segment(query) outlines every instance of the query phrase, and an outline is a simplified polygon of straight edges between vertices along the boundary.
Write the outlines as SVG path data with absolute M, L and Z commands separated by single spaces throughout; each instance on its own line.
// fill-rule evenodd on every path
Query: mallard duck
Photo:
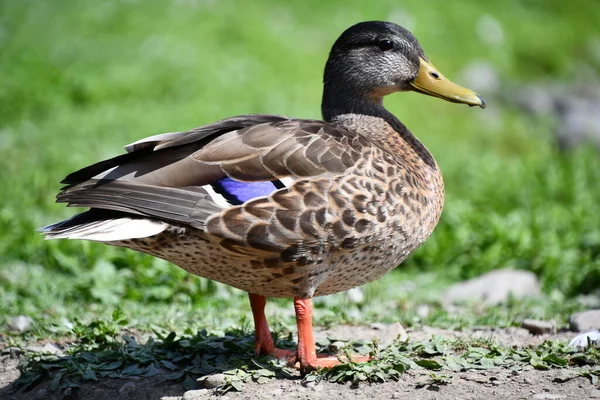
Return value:
M 409 31 L 391 22 L 361 22 L 344 31 L 333 45 L 325 69 L 321 120 L 296 119 L 270 114 L 242 115 L 222 120 L 187 131 L 155 135 L 125 146 L 127 153 L 93 164 L 67 176 L 56 201 L 90 210 L 41 229 L 46 238 L 84 239 L 137 250 L 169 261 L 194 274 L 248 291 L 255 324 L 257 353 L 284 357 L 304 371 L 335 365 L 337 358 L 317 357 L 312 327 L 312 298 L 347 290 L 374 280 L 395 268 L 430 236 L 440 217 L 444 200 L 444 186 L 438 165 L 424 145 L 382 104 L 383 97 L 394 92 L 415 91 L 450 101 L 485 108 L 483 97 L 446 79 L 429 61 L 416 38 Z M 293 297 L 298 329 L 298 348 L 296 353 L 275 348 L 264 312 L 267 297 Z

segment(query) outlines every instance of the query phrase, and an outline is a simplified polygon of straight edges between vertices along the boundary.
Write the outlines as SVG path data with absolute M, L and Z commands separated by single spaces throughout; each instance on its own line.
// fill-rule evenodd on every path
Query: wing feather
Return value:
M 219 121 L 187 132 L 172 132 L 149 137 L 126 146 L 127 153 L 82 169 L 66 177 L 63 182 L 68 184 L 57 196 L 57 202 L 65 202 L 72 206 L 82 206 L 123 212 L 204 229 L 210 217 L 227 211 L 223 204 L 217 204 L 207 188 L 224 178 L 247 182 L 286 181 L 296 182 L 273 186 L 273 192 L 286 192 L 289 201 L 276 204 L 276 208 L 287 207 L 295 213 L 306 211 L 307 205 L 315 201 L 304 202 L 298 192 L 293 192 L 295 185 L 305 179 L 313 180 L 341 176 L 359 159 L 363 147 L 371 145 L 344 128 L 323 121 L 305 120 L 294 120 L 279 116 L 258 114 L 241 116 Z M 231 224 L 240 224 L 255 232 L 270 232 L 269 224 L 274 218 L 275 209 L 269 213 L 269 221 L 260 222 L 258 215 L 251 215 L 252 224 L 247 220 L 242 221 L 248 214 L 238 215 L 236 221 L 226 222 L 234 231 L 240 231 Z

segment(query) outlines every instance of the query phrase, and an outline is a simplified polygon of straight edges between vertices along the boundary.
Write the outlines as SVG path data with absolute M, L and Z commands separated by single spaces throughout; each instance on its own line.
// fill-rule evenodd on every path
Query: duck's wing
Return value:
M 57 195 L 57 201 L 70 205 L 125 212 L 163 221 L 184 224 L 203 229 L 207 218 L 228 208 L 271 193 L 286 186 L 285 180 L 311 179 L 343 174 L 360 157 L 360 147 L 370 145 L 365 140 L 341 127 L 322 121 L 289 119 L 284 117 L 268 115 L 248 115 L 227 119 L 186 132 L 170 133 L 150 137 L 127 146 L 128 153 L 90 166 L 67 176 L 63 182 L 69 184 Z
M 60 182 L 71 185 L 84 182 L 114 168 L 129 165 L 131 169 L 137 168 L 138 175 L 142 175 L 147 169 L 152 170 L 158 169 L 162 166 L 184 158 L 196 149 L 200 148 L 210 140 L 218 135 L 256 125 L 274 123 L 290 120 L 286 117 L 268 114 L 254 114 L 239 116 L 225 119 L 187 131 L 163 133 L 145 138 L 125 146 L 126 153 L 110 159 L 101 161 L 70 174 Z M 142 168 L 141 164 L 148 164 L 148 160 L 154 167 Z M 178 147 L 177 151 L 158 151 Z M 123 173 L 123 167 L 118 171 Z

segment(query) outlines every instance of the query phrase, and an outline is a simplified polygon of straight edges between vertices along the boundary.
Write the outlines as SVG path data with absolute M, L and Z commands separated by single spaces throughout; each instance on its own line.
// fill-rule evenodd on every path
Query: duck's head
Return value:
M 435 68 L 429 60 L 415 37 L 407 30 L 395 24 L 387 22 L 371 21 L 359 23 L 349 28 L 337 39 L 332 48 L 325 68 L 324 81 L 324 104 L 329 96 L 344 97 L 355 103 L 364 102 L 381 103 L 383 96 L 400 91 L 415 91 L 444 99 L 451 102 L 462 103 L 474 106 L 487 107 L 484 99 L 472 90 L 459 86 L 448 79 Z

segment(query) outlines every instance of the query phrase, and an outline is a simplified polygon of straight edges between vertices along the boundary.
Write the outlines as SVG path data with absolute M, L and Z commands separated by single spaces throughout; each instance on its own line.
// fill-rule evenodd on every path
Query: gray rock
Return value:
M 323 391 L 324 389 L 324 385 L 320 384 L 317 384 L 311 387 L 312 391 L 319 392 Z
M 522 327 L 528 330 L 532 334 L 538 335 L 550 333 L 556 333 L 556 328 L 555 323 L 551 321 L 546 321 L 530 319 L 525 319 L 522 323 Z
M 182 400 L 198 400 L 205 399 L 209 397 L 211 393 L 211 391 L 207 389 L 200 389 L 196 390 L 189 390 L 185 392 L 184 393 L 181 399 Z
M 449 288 L 445 293 L 443 299 L 444 306 L 448 309 L 453 309 L 453 305 L 462 302 L 482 302 L 487 305 L 495 305 L 506 302 L 511 295 L 518 299 L 529 297 L 535 297 L 540 295 L 540 286 L 535 275 L 528 271 L 508 269 L 502 269 L 493 271 L 467 281 L 456 284 Z
M 26 347 L 26 350 L 37 353 L 47 353 L 57 355 L 61 355 L 64 353 L 59 348 L 49 343 L 47 343 L 42 346 L 30 346 Z
M 545 393 L 537 393 L 532 396 L 532 400 L 557 400 L 561 399 L 566 398 L 566 396 L 557 394 Z
M 343 341 L 336 341 L 330 344 L 330 348 L 334 351 L 338 351 L 342 349 L 348 345 L 348 343 Z
M 221 373 L 217 373 L 217 374 L 210 375 L 208 376 L 200 382 L 203 387 L 207 389 L 211 389 L 226 384 L 225 375 Z
M 396 322 L 386 327 L 381 338 L 382 345 L 386 347 L 390 345 L 397 339 L 401 341 L 406 341 L 408 338 L 408 334 L 400 323 Z
M 557 107 L 560 123 L 556 133 L 559 145 L 563 148 L 570 148 L 584 142 L 588 141 L 600 148 L 600 115 L 597 111 L 600 107 L 600 100 L 577 93 L 575 95 L 567 96 L 557 100 Z M 598 91 L 600 86 L 595 86 Z
M 598 389 L 594 389 L 590 392 L 589 397 L 592 398 L 600 398 L 600 390 Z
M 346 293 L 347 296 L 349 301 L 355 304 L 359 304 L 363 303 L 365 299 L 365 295 L 360 287 L 349 289 Z
M 15 359 L 20 357 L 23 353 L 22 349 L 17 347 L 10 347 L 4 349 L 3 352 L 9 354 L 10 359 Z
M 587 83 L 578 85 L 570 84 L 563 84 L 528 86 L 515 89 L 511 88 L 506 94 L 508 102 L 515 104 L 525 111 L 537 117 L 550 117 L 556 120 L 555 137 L 561 149 L 569 149 L 583 142 L 589 142 L 600 148 L 600 115 L 597 111 L 600 107 L 600 82 L 588 82 L 594 78 L 583 79 Z M 588 75 L 582 64 L 575 75 L 582 77 Z
M 303 387 L 312 389 L 313 388 L 317 386 L 317 383 L 314 381 L 302 381 L 302 383 L 301 383 Z
M 376 331 L 374 336 L 379 339 L 382 346 L 386 347 L 393 343 L 395 340 L 406 341 L 408 338 L 408 334 L 400 323 L 397 322 L 389 325 L 380 323 L 373 323 L 369 326 Z
M 14 317 L 9 324 L 9 329 L 21 333 L 29 329 L 30 328 L 33 321 L 31 317 L 20 315 L 15 317 Z
M 422 304 L 418 305 L 415 312 L 418 317 L 424 319 L 428 317 L 430 313 L 431 309 L 429 305 L 425 304 Z
M 600 330 L 600 309 L 595 310 L 590 310 L 573 314 L 569 317 L 570 328 L 572 331 L 581 332 L 595 330 Z
M 510 99 L 511 102 L 515 103 L 523 110 L 532 115 L 537 117 L 550 115 L 555 113 L 556 109 L 555 99 L 557 90 L 555 88 L 537 85 L 523 87 L 519 90 L 511 90 Z
M 136 391 L 136 385 L 134 382 L 130 381 L 126 383 L 118 390 L 119 395 L 118 397 L 120 398 L 127 399 L 131 398 Z

